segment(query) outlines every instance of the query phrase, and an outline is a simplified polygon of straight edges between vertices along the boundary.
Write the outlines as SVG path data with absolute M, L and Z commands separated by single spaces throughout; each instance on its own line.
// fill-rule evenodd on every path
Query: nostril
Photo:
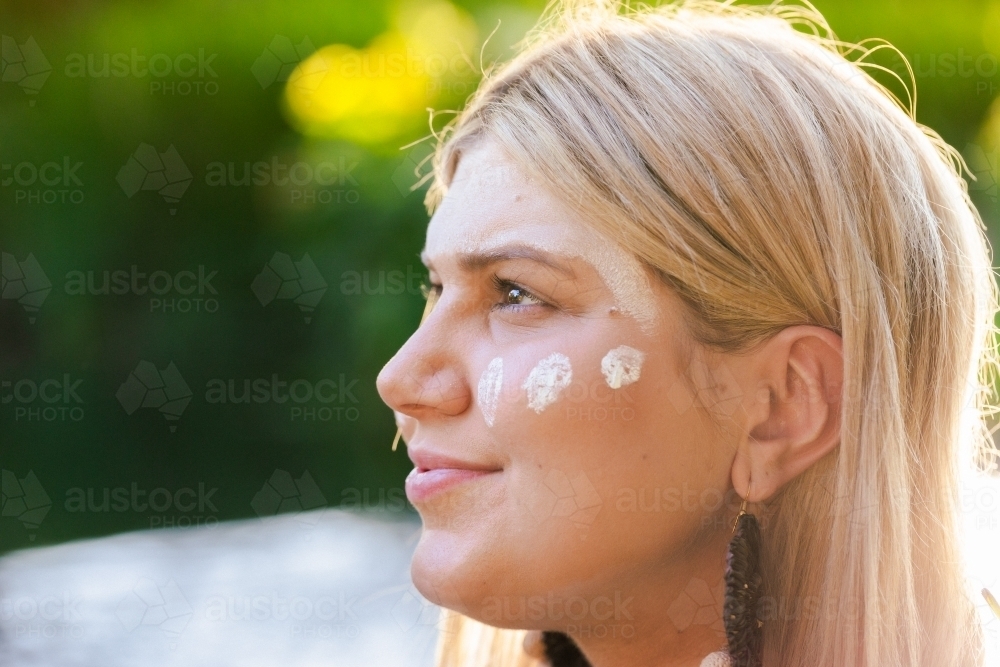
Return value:
M 437 407 L 439 410 L 448 414 L 459 414 L 471 403 L 469 392 L 464 390 L 460 387 L 453 387 L 448 391 L 442 392 Z
M 463 365 L 460 360 L 454 357 L 454 349 L 449 347 L 440 337 L 429 337 L 433 332 L 422 326 L 383 367 L 376 378 L 376 387 L 383 402 L 392 409 L 411 417 L 438 412 L 453 415 L 463 412 L 471 403 L 471 389 L 463 374 Z

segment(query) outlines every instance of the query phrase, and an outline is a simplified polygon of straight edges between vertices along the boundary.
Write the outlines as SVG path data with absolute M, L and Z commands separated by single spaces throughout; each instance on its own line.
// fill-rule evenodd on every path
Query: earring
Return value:
M 733 661 L 733 667 L 761 667 L 762 628 L 763 624 L 758 615 L 762 586 L 762 578 L 760 570 L 760 553 L 761 537 L 759 525 L 755 516 L 746 512 L 747 499 L 743 498 L 734 526 L 726 557 L 724 611 L 724 623 L 729 653 Z
M 421 291 L 426 301 L 418 327 L 424 322 L 436 304 L 439 297 L 439 291 L 429 288 L 425 285 L 421 285 Z M 397 446 L 402 434 L 401 427 L 397 427 L 397 431 L 393 440 L 391 448 L 393 452 L 397 450 Z
M 576 644 L 567 634 L 561 632 L 546 631 L 542 633 L 542 643 L 544 647 L 544 652 L 550 667 L 590 667 L 589 663 Z

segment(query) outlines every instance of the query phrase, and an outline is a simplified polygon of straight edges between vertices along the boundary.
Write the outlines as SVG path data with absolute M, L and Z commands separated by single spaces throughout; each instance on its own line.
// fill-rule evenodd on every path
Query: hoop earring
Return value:
M 760 569 L 760 555 L 761 537 L 759 524 L 755 516 L 746 512 L 747 499 L 743 497 L 741 507 L 735 521 L 726 557 L 725 580 L 725 592 L 723 613 L 729 653 L 735 667 L 761 667 L 762 629 L 763 624 L 757 615 L 762 589 L 762 577 Z M 750 492 L 748 483 L 748 497 Z

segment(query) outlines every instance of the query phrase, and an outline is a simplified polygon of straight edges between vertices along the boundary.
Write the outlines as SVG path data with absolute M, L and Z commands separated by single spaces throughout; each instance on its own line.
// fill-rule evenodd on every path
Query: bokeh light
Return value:
M 313 137 L 343 139 L 369 146 L 385 145 L 414 127 L 415 118 L 438 98 L 441 90 L 456 81 L 467 81 L 475 75 L 474 57 L 478 34 L 475 22 L 465 11 L 444 0 L 431 0 L 426 2 L 407 2 L 394 8 L 392 26 L 360 50 L 344 44 L 331 44 L 321 48 L 301 62 L 289 78 L 285 96 L 289 120 L 304 134 Z

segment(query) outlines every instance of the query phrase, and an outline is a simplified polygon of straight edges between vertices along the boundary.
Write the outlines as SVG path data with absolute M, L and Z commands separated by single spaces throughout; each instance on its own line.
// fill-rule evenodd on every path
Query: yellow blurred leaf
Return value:
M 285 102 L 293 123 L 306 135 L 344 139 L 366 145 L 385 143 L 399 136 L 414 124 L 434 100 L 443 80 L 468 78 L 474 74 L 469 62 L 469 53 L 474 51 L 477 35 L 475 24 L 467 14 L 445 0 L 423 0 L 400 5 L 394 16 L 394 27 L 378 36 L 363 50 L 339 43 L 322 47 L 300 63 L 290 77 L 285 92 Z

